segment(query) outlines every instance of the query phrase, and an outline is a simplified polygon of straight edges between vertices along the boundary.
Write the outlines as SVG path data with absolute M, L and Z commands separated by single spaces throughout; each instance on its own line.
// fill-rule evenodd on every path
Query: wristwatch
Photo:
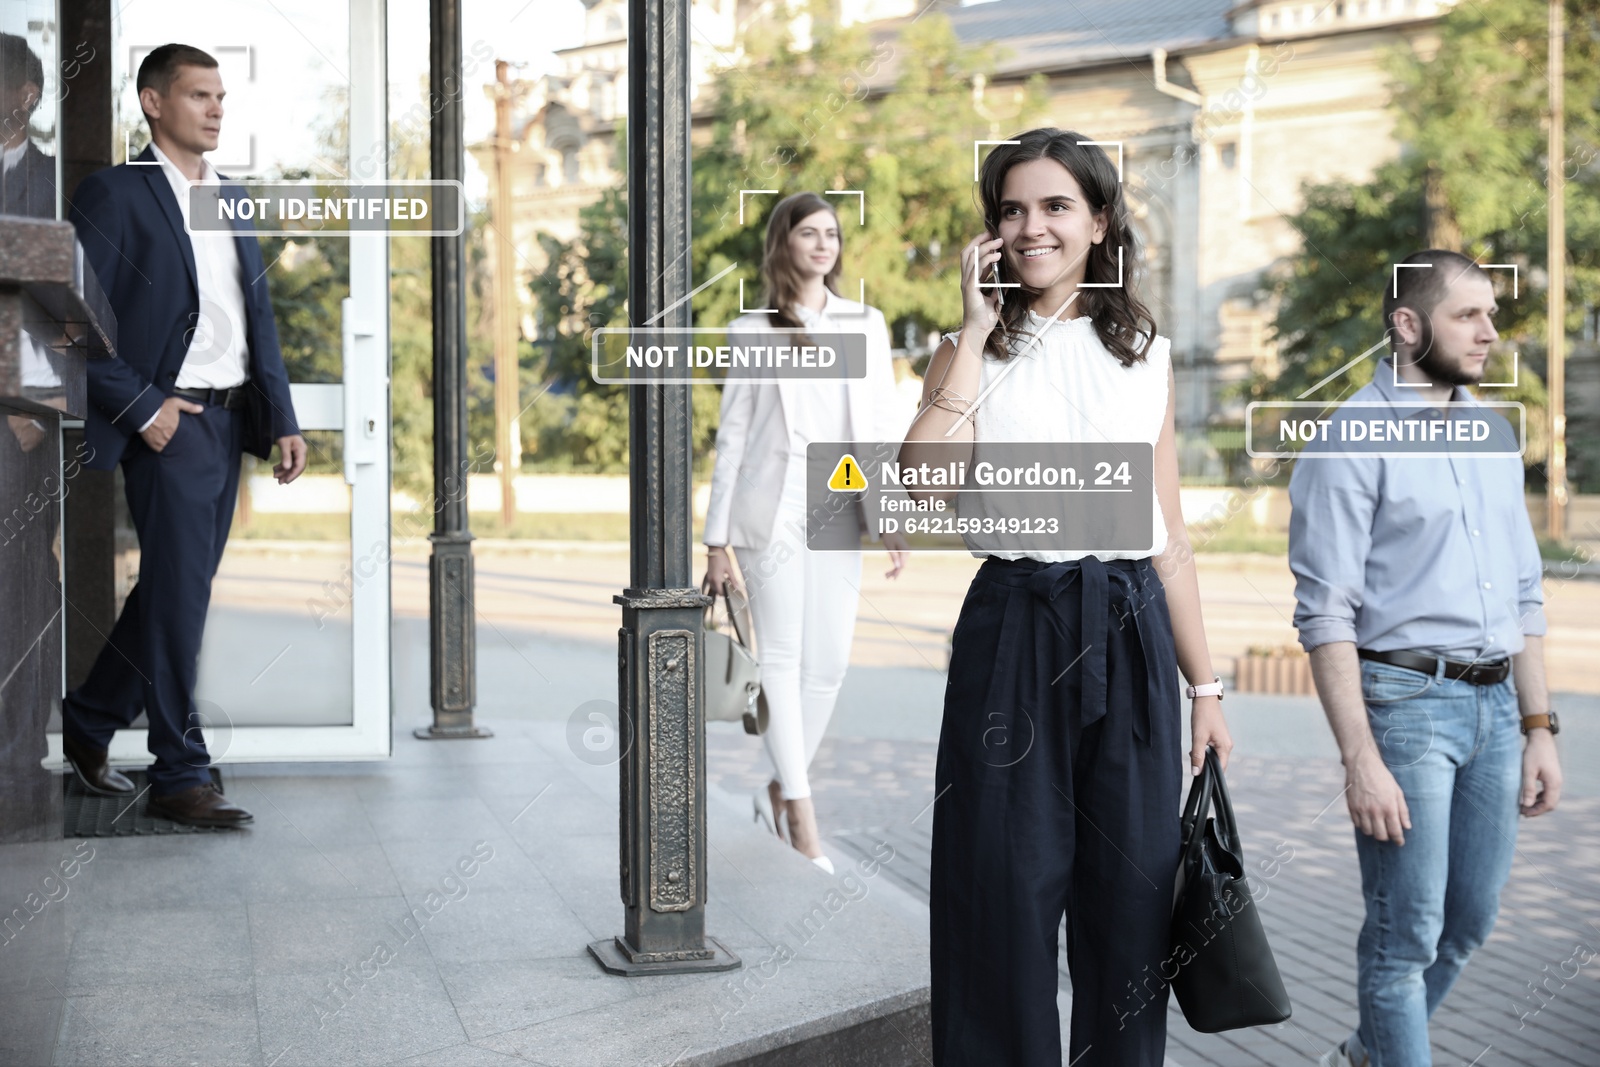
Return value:
M 1521 716 L 1521 731 L 1525 736 L 1530 730 L 1543 727 L 1547 727 L 1553 737 L 1560 732 L 1558 714 L 1553 709 L 1547 713 Z
M 1200 685 L 1189 685 L 1186 689 L 1186 698 L 1191 699 L 1201 696 L 1216 696 L 1220 701 L 1223 697 L 1224 685 L 1218 675 L 1213 682 Z

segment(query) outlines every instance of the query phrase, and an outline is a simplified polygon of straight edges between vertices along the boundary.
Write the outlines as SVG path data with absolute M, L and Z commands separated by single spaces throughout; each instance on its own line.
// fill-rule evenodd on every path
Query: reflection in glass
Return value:
M 39 54 L 21 34 L 0 31 L 0 214 L 52 219 L 56 217 L 56 159 L 41 148 L 39 142 L 54 140 L 38 133 L 37 123 L 53 119 L 53 108 L 40 108 L 45 99 L 46 65 Z

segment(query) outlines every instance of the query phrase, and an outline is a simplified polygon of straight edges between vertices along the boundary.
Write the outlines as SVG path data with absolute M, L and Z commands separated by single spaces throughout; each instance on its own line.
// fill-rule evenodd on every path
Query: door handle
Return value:
M 353 314 L 353 300 L 347 297 L 341 302 L 343 434 L 344 477 L 347 484 L 354 485 L 358 466 L 376 463 L 378 459 L 377 448 L 380 439 L 377 420 L 379 416 L 375 407 L 376 331 L 357 321 Z

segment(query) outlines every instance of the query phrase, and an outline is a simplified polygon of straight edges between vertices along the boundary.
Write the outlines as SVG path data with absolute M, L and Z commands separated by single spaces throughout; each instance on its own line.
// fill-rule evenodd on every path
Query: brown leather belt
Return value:
M 1511 662 L 1508 658 L 1489 662 L 1462 662 L 1414 652 L 1398 650 L 1379 651 L 1357 649 L 1359 658 L 1388 664 L 1432 675 L 1436 675 L 1441 658 L 1444 665 L 1444 675 L 1446 679 L 1466 681 L 1470 684 L 1482 686 L 1499 684 L 1509 675 Z
M 234 387 L 224 388 L 177 388 L 173 390 L 172 395 L 213 406 L 220 406 L 230 410 L 237 410 L 244 407 L 246 399 L 245 393 L 246 385 L 242 384 Z

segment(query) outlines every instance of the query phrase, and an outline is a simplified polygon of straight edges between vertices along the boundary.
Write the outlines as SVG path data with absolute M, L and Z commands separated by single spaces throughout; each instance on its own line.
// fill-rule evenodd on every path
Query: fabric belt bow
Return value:
M 1020 588 L 1011 594 L 1006 604 L 984 721 L 993 714 L 1008 715 L 1018 707 L 1042 708 L 1041 694 L 1056 689 L 1055 706 L 1069 710 L 1056 683 L 1072 666 L 1079 666 L 1079 721 L 1083 727 L 1102 719 L 1112 705 L 1133 712 L 1132 731 L 1140 743 L 1150 744 L 1151 709 L 1162 707 L 1163 678 L 1169 673 L 1161 669 L 1161 643 L 1152 640 L 1152 629 L 1160 624 L 1141 610 L 1148 606 L 1136 561 L 1085 558 L 1041 565 L 1025 578 L 1026 596 Z M 1108 622 L 1115 611 L 1120 632 L 1131 625 L 1136 632 L 1144 664 L 1125 663 L 1120 671 L 1114 692 L 1109 690 L 1107 650 L 1112 633 Z M 1076 578 L 1081 584 L 1082 592 L 1077 629 L 1082 650 L 1074 661 L 1063 664 L 1072 626 L 1057 603 L 1059 596 Z M 1034 671 L 1022 672 L 1020 643 L 1031 632 Z

